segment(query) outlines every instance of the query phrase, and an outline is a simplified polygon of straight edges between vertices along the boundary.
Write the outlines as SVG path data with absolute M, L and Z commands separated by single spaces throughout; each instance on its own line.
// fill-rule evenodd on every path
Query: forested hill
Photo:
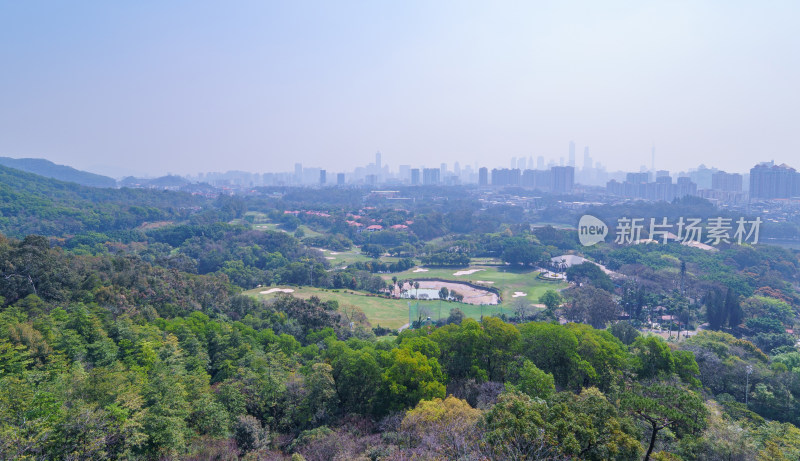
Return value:
M 115 187 L 117 182 L 113 178 L 75 169 L 69 166 L 56 164 L 46 159 L 28 158 L 22 158 L 18 159 L 6 157 L 0 157 L 0 165 L 58 180 L 72 182 L 86 186 L 97 187 Z
M 21 237 L 31 234 L 58 236 L 88 231 L 109 231 L 133 228 L 145 222 L 182 219 L 205 203 L 206 199 L 185 193 L 136 189 L 121 189 L 95 188 L 49 178 L 0 165 L 0 233 L 8 236 Z

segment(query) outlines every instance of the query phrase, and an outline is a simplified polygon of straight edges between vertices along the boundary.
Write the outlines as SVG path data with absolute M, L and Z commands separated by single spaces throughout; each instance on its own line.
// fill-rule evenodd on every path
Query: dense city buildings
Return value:
M 784 199 L 800 196 L 800 178 L 797 171 L 793 168 L 785 164 L 775 165 L 774 162 L 765 162 L 757 165 L 750 170 L 750 195 L 751 199 Z
M 603 165 L 591 157 L 588 146 L 584 148 L 582 168 L 574 167 L 575 142 L 570 142 L 568 157 L 557 163 L 552 160 L 546 162 L 545 156 L 521 155 L 510 158 L 509 164 L 513 168 L 492 168 L 478 164 L 472 165 L 457 161 L 450 164 L 441 161 L 436 167 L 413 167 L 409 164 L 398 165 L 393 168 L 387 163 L 380 152 L 376 152 L 374 162 L 347 172 L 336 173 L 336 186 L 375 187 L 380 185 L 443 186 L 476 185 L 483 188 L 501 189 L 506 187 L 527 189 L 556 194 L 590 194 L 595 198 L 656 201 L 670 201 L 687 196 L 699 196 L 718 204 L 737 206 L 760 201 L 800 199 L 800 173 L 788 165 L 771 162 L 760 163 L 744 174 L 725 171 L 703 165 L 687 171 L 673 172 L 664 169 L 658 170 L 642 166 L 636 171 L 607 171 Z M 192 179 L 217 187 L 230 189 L 260 186 L 285 186 L 326 187 L 332 185 L 334 181 L 328 181 L 328 170 L 314 167 L 304 167 L 299 161 L 292 172 L 256 174 L 238 171 L 201 174 Z

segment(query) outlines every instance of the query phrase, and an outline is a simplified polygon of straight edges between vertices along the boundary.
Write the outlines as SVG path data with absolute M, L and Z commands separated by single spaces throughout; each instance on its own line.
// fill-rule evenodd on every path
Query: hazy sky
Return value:
M 237 169 L 258 172 L 291 170 L 295 161 L 336 171 L 368 163 L 379 149 L 386 164 L 437 165 L 442 162 L 506 167 L 511 156 L 567 157 L 569 140 L 575 140 L 581 166 L 583 147 L 589 144 L 592 156 L 612 169 L 636 170 L 650 161 L 650 146 L 657 147 L 656 167 L 675 171 L 704 164 L 734 171 L 746 171 L 757 161 L 773 159 L 800 167 L 800 35 L 797 31 L 800 1 L 543 2 L 391 1 L 235 1 L 49 2 L 0 0 L 0 156 L 38 157 L 112 175 L 180 173 Z

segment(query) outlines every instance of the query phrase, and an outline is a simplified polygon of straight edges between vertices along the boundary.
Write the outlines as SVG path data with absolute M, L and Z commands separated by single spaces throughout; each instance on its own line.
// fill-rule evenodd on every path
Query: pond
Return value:
M 408 291 L 403 292 L 401 295 L 402 298 L 407 298 L 416 297 L 416 299 L 424 299 L 435 300 L 439 299 L 439 290 L 431 288 L 421 288 L 417 289 L 412 289 Z

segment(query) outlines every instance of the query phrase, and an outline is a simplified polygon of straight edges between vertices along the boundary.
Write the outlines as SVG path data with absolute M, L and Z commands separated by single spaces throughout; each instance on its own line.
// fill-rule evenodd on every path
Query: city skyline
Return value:
M 699 163 L 744 173 L 755 159 L 790 160 L 800 149 L 794 126 L 800 94 L 794 87 L 800 73 L 800 36 L 791 32 L 800 9 L 797 3 L 677 2 L 666 4 L 633 4 L 621 1 L 516 3 L 406 2 L 400 4 L 243 2 L 235 4 L 179 1 L 167 4 L 40 4 L 7 1 L 0 8 L 0 57 L 9 71 L 0 75 L 5 97 L 0 108 L 0 156 L 42 158 L 113 176 L 235 170 L 290 171 L 296 160 L 330 170 L 355 168 L 380 149 L 387 164 L 473 163 L 513 157 L 569 159 L 568 142 L 575 140 L 575 161 L 580 167 L 582 147 L 591 145 L 591 156 L 612 171 L 651 166 L 651 146 L 657 146 L 655 169 L 685 170 Z

